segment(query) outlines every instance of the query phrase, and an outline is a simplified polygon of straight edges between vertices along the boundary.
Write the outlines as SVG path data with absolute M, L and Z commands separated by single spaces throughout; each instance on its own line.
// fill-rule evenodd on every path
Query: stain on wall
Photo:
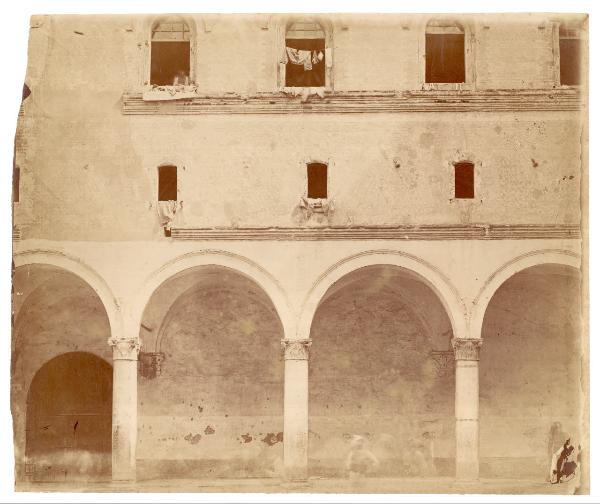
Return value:
M 550 460 L 547 455 L 549 430 L 553 422 L 560 421 L 564 431 L 571 435 L 572 442 L 576 447 L 581 438 L 579 430 L 580 386 L 580 340 L 581 330 L 580 277 L 576 270 L 556 265 L 546 265 L 530 268 L 512 277 L 501 286 L 491 300 L 484 321 L 482 336 L 484 341 L 480 356 L 480 464 L 482 477 L 528 478 L 543 481 L 549 472 Z

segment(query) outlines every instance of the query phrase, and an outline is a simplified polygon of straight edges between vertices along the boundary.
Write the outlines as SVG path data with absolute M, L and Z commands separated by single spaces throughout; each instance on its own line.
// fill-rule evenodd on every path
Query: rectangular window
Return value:
M 560 81 L 561 85 L 580 85 L 580 63 L 581 41 L 580 39 L 574 36 L 569 36 L 569 32 L 564 35 L 561 34 L 559 41 L 560 51 Z
M 161 201 L 177 201 L 177 166 L 163 166 L 159 167 L 158 200 Z
M 13 170 L 13 202 L 19 202 L 20 196 L 20 168 L 16 166 Z
M 470 199 L 474 198 L 474 167 L 473 163 L 467 162 L 460 162 L 455 164 L 455 198 L 459 198 Z
M 323 199 L 327 198 L 327 165 L 322 163 L 309 163 L 307 166 L 308 186 L 307 191 L 307 197 L 315 199 Z
M 429 28 L 426 34 L 426 74 L 425 79 L 427 83 L 465 83 L 465 58 L 464 33 L 429 33 L 433 30 Z

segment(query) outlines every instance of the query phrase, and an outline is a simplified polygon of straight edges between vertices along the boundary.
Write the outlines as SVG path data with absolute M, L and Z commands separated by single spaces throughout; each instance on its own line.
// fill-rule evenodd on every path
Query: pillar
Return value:
M 113 350 L 113 398 L 112 421 L 112 481 L 134 481 L 136 476 L 137 411 L 137 363 L 140 344 L 137 338 L 130 339 L 110 339 L 109 343 Z
M 479 351 L 482 344 L 482 339 L 453 339 L 452 344 L 455 355 L 455 408 L 456 426 L 455 430 L 456 442 L 456 479 L 463 481 L 476 481 L 479 477 Z
M 306 480 L 308 476 L 308 366 L 309 348 L 312 340 L 281 340 L 284 351 L 285 366 L 284 389 L 284 471 L 286 479 L 296 481 Z

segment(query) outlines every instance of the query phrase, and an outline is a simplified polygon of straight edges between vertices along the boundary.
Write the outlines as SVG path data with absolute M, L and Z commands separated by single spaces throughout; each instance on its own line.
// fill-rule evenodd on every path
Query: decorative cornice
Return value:
M 218 95 L 200 95 L 196 97 L 162 101 L 144 101 L 142 93 L 124 93 L 122 97 L 122 113 L 128 115 L 183 115 L 230 114 L 367 113 L 439 112 L 577 111 L 584 107 L 580 91 L 575 88 L 559 89 L 511 90 L 445 90 L 377 91 L 325 92 L 324 99 L 314 95 L 305 101 L 298 97 L 290 96 L 282 92 L 272 93 L 262 93 L 252 96 L 244 96 L 234 93 Z
M 282 340 L 281 343 L 284 350 L 284 360 L 308 360 L 309 356 L 309 347 L 311 346 L 312 340 L 308 339 L 306 340 Z
M 469 361 L 479 361 L 479 351 L 482 345 L 482 339 L 454 338 L 451 342 L 453 347 L 456 361 L 464 360 Z
M 140 348 L 140 344 L 139 339 L 135 338 L 125 339 L 119 339 L 113 338 L 108 341 L 109 345 L 113 347 L 113 360 L 124 360 L 137 361 Z
M 290 241 L 349 240 L 496 240 L 523 239 L 581 239 L 581 233 L 579 225 L 475 225 L 443 225 L 397 226 L 332 227 L 314 228 L 277 227 L 263 228 L 171 228 L 171 238 L 178 240 L 197 240 L 201 241 L 214 240 L 267 241 L 271 240 Z

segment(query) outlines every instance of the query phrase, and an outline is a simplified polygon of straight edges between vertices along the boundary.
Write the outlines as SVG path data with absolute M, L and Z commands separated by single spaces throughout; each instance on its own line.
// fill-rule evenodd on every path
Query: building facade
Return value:
M 384 477 L 515 478 L 545 480 L 555 440 L 567 434 L 587 458 L 587 346 L 583 232 L 587 221 L 586 17 L 546 15 L 261 15 L 34 16 L 31 20 L 27 78 L 17 131 L 14 168 L 12 396 L 17 481 L 105 478 L 121 481 L 169 478 L 336 478 L 346 475 L 351 440 L 361 435 L 380 462 L 377 474 Z

